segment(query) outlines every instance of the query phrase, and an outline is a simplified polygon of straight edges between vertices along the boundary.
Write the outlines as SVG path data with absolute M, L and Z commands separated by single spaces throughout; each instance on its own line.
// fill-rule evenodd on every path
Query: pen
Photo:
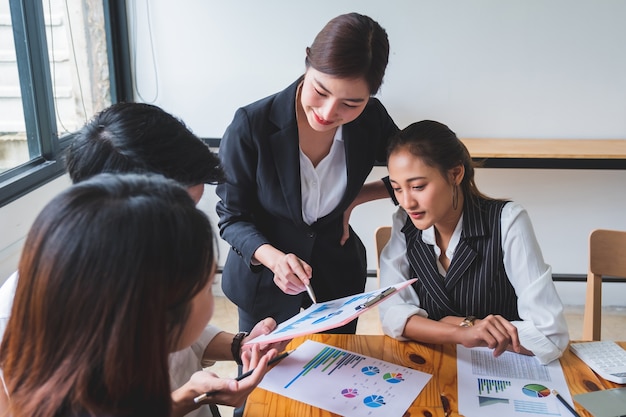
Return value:
M 450 415 L 451 410 L 450 407 L 450 403 L 444 393 L 441 393 L 440 396 L 441 401 L 444 412 L 444 416 L 447 417 L 451 416 Z
M 209 397 L 218 393 L 220 391 L 212 391 L 201 394 L 194 398 L 194 403 L 198 404 L 205 399 Z M 272 359 L 268 363 L 268 367 L 278 362 L 286 357 L 294 351 L 294 350 L 284 352 Z M 235 378 L 236 381 L 240 381 L 245 378 L 251 375 L 254 371 L 254 368 L 240 375 Z
M 305 286 L 307 287 L 306 288 L 307 292 L 313 303 L 313 304 L 317 304 L 316 297 L 310 284 Z
M 577 417 L 581 417 L 580 416 L 571 405 L 567 403 L 563 397 L 555 390 L 552 390 L 552 392 L 561 403 L 571 412 L 573 416 Z

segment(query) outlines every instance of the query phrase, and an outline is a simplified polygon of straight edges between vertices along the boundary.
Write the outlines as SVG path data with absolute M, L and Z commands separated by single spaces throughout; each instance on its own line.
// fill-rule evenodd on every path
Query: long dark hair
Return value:
M 386 31 L 375 21 L 367 16 L 356 13 L 350 13 L 338 16 L 329 21 L 316 37 L 312 45 L 306 49 L 305 65 L 326 74 L 342 78 L 353 78 L 364 77 L 368 85 L 371 95 L 377 94 L 382 83 L 388 62 L 389 50 L 389 43 Z
M 479 165 L 473 161 L 466 147 L 453 131 L 444 124 L 429 120 L 423 120 L 409 125 L 391 138 L 388 147 L 388 156 L 400 149 L 407 149 L 410 153 L 419 158 L 427 165 L 438 169 L 443 177 L 447 179 L 449 170 L 460 165 L 464 165 L 465 173 L 460 186 L 466 199 L 471 200 L 478 198 L 492 199 L 479 191 L 475 182 L 475 168 Z
M 73 182 L 78 182 L 103 172 L 116 173 L 136 173 L 140 172 L 157 173 L 177 181 L 185 186 L 191 186 L 204 183 L 213 184 L 223 181 L 223 175 L 218 157 L 205 143 L 189 130 L 183 122 L 157 106 L 143 103 L 117 103 L 98 113 L 78 131 L 66 154 L 66 167 Z
M 207 284 L 215 260 L 214 237 L 208 217 L 196 208 L 186 190 L 173 181 L 159 176 L 102 174 L 73 186 L 53 199 L 39 214 L 28 234 L 19 264 L 19 277 L 10 318 L 0 349 L 0 360 L 10 400 L 10 415 L 17 417 L 50 417 L 69 414 L 95 414 L 169 416 L 171 409 L 168 363 L 168 355 L 175 347 L 190 312 L 190 300 Z

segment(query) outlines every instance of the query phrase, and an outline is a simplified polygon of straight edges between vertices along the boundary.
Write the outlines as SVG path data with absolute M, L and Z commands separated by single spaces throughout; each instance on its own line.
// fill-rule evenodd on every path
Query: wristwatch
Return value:
M 238 332 L 233 338 L 231 345 L 231 353 L 235 362 L 239 365 L 243 365 L 241 358 L 241 348 L 242 340 L 249 334 L 246 332 Z
M 462 327 L 472 327 L 474 324 L 475 319 L 476 321 L 476 317 L 472 315 L 468 316 L 459 324 Z

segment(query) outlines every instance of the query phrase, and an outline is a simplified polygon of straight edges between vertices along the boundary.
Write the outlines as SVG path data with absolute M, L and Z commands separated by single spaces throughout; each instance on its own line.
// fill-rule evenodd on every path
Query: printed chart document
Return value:
M 247 344 L 260 343 L 271 343 L 291 339 L 295 337 L 321 332 L 347 324 L 361 314 L 387 299 L 397 292 L 412 284 L 417 279 L 412 279 L 405 282 L 375 290 L 338 299 L 314 304 L 288 320 L 278 325 L 275 330 L 268 334 L 260 336 L 245 343 Z
M 547 365 L 542 365 L 533 357 L 505 351 L 499 358 L 494 358 L 492 350 L 488 348 L 466 348 L 461 345 L 457 345 L 458 398 L 459 414 L 467 416 L 479 416 L 483 417 L 522 416 L 526 417 L 539 416 L 558 416 L 571 417 L 572 415 L 552 393 L 553 388 L 572 406 L 573 402 L 559 361 L 555 360 Z
M 344 350 L 318 342 L 307 340 L 292 353 L 266 374 L 259 387 L 343 416 L 402 416 L 422 390 L 430 379 L 431 375 L 399 365 Z

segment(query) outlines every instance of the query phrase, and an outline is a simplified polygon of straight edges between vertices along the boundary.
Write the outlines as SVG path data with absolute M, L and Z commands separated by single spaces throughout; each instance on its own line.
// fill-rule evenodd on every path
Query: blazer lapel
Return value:
M 422 270 L 415 271 L 420 282 L 424 289 L 431 297 L 435 305 L 441 310 L 447 312 L 443 315 L 458 315 L 450 296 L 447 291 L 443 277 L 439 274 L 436 262 L 436 256 L 431 245 L 422 242 L 422 232 L 415 227 L 407 215 L 407 221 L 402 230 L 405 234 L 408 241 L 414 235 L 418 235 L 414 238 L 418 241 L 412 250 L 408 250 L 409 262 L 412 265 L 422 265 L 424 260 L 428 261 Z
M 362 167 L 363 162 L 359 155 L 364 151 L 360 148 L 365 145 L 362 139 L 368 135 L 363 125 L 357 120 L 343 126 L 343 130 L 342 134 L 346 157 L 346 171 L 347 179 L 346 190 L 343 195 L 341 200 L 335 209 L 325 216 L 317 221 L 322 225 L 337 218 L 338 215 L 343 215 L 343 211 L 350 205 L 362 187 L 359 175 L 355 175 L 354 172 L 358 172 Z
M 460 280 L 465 272 L 477 257 L 477 253 L 475 251 L 468 243 L 466 239 L 462 237 L 455 251 L 454 257 L 450 265 L 445 281 L 445 287 L 448 289 L 452 289 Z
M 480 208 L 468 201 L 465 202 L 466 208 L 463 215 L 463 228 L 460 241 L 455 251 L 453 260 L 450 265 L 446 279 L 446 288 L 450 289 L 457 285 L 469 267 L 475 260 L 478 254 L 470 244 L 470 240 L 483 237 L 487 235 L 488 227 L 481 214 Z
M 352 171 L 359 168 L 362 163 L 358 155 L 363 152 L 361 148 L 363 146 L 363 142 L 362 138 L 366 137 L 366 133 L 362 125 L 358 123 L 351 123 L 353 124 L 344 125 L 343 136 L 346 157 L 347 175 L 347 182 L 346 191 L 358 189 L 359 191 L 361 187 L 359 175 L 352 175 Z M 346 207 L 352 202 L 353 198 L 352 194 L 348 192 L 344 194 L 341 204 L 338 207 Z M 351 201 L 346 201 L 348 199 Z
M 291 217 L 295 224 L 304 224 L 302 217 L 302 207 L 299 152 L 298 130 L 295 111 L 295 103 L 297 87 L 302 78 L 295 82 L 276 96 L 270 111 L 270 119 L 275 126 L 277 130 L 271 134 L 269 140 L 275 160 L 274 161 L 281 189 Z

